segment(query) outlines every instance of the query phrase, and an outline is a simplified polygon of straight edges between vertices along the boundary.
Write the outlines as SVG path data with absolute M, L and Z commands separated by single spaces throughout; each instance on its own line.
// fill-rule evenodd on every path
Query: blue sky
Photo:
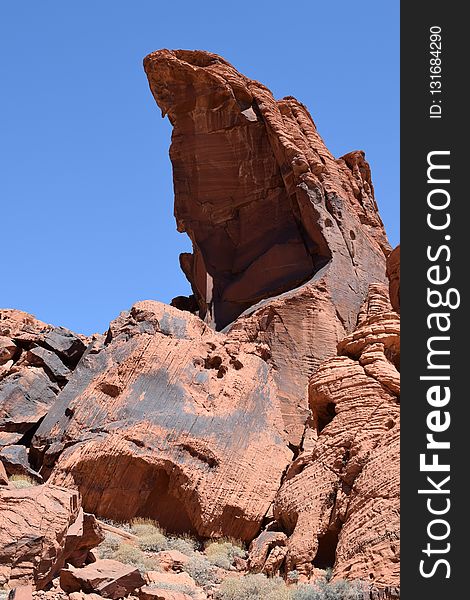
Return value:
M 151 298 L 169 303 L 173 296 L 189 293 L 189 286 L 179 269 L 178 254 L 191 248 L 185 235 L 177 233 L 173 216 L 172 172 L 168 156 L 171 129 L 152 99 L 142 67 L 143 56 L 159 48 L 204 49 L 221 54 L 241 72 L 266 84 L 278 98 L 291 94 L 307 105 L 322 136 L 335 157 L 362 148 L 371 165 L 377 200 L 392 246 L 399 242 L 399 2 L 298 0 L 294 3 L 267 1 L 244 3 L 214 1 L 92 0 L 11 0 L 0 3 L 0 214 L 2 249 L 0 283 L 0 306 L 24 309 L 45 321 L 86 333 L 105 330 L 110 320 L 138 300 Z

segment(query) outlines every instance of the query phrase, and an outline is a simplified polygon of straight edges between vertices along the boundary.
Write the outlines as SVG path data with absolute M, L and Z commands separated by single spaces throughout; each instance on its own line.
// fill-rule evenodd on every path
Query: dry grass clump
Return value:
M 242 543 L 231 539 L 221 539 L 216 541 L 210 542 L 205 546 L 205 554 L 210 563 L 221 568 L 228 570 L 234 565 L 235 558 L 246 558 L 247 553 Z
M 12 475 L 9 479 L 9 481 L 15 489 L 22 489 L 34 486 L 39 485 L 39 483 L 30 477 L 26 475 Z

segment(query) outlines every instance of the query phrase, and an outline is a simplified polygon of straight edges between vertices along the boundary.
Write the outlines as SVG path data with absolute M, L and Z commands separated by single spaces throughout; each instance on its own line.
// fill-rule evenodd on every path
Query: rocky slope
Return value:
M 17 543 L 25 537 L 44 541 L 27 544 L 24 556 L 8 544 L 0 559 L 4 583 L 27 582 L 45 588 L 60 571 L 64 595 L 94 590 L 105 596 L 111 577 L 113 594 L 128 579 L 137 590 L 138 573 L 107 564 L 80 573 L 81 567 L 92 560 L 89 549 L 101 539 L 92 516 L 126 522 L 139 517 L 156 521 L 170 534 L 188 533 L 202 540 L 232 537 L 250 546 L 249 560 L 241 569 L 314 581 L 326 569 L 332 569 L 333 581 L 362 579 L 374 598 L 398 598 L 399 314 L 399 249 L 391 253 L 375 202 L 369 167 L 361 151 L 335 159 L 324 145 L 306 108 L 292 97 L 277 102 L 264 86 L 243 76 L 222 58 L 204 51 L 159 51 L 146 57 L 144 65 L 155 100 L 174 126 L 170 154 L 173 163 L 176 225 L 190 236 L 194 253 L 181 256 L 181 265 L 195 293 L 191 298 L 177 297 L 170 307 L 154 301 L 139 302 L 112 321 L 107 332 L 89 339 L 45 324 L 20 311 L 0 310 L 0 467 L 0 522 L 11 523 L 11 508 L 19 497 L 32 515 L 48 514 L 56 529 L 35 516 L 15 521 L 16 530 L 5 530 Z M 14 477 L 27 477 L 41 484 L 35 491 L 13 490 Z M 81 576 L 97 585 L 76 583 Z M 391 307 L 386 272 L 390 280 Z

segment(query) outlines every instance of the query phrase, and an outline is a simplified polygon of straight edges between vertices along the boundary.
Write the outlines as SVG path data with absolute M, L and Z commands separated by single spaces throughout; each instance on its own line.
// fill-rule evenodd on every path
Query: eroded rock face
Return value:
M 19 443 L 27 445 L 35 428 L 53 404 L 60 390 L 64 387 L 88 344 L 88 338 L 73 333 L 65 328 L 52 326 L 38 320 L 33 316 L 18 310 L 0 309 L 0 447 Z
M 79 488 L 87 511 L 119 521 L 139 516 L 154 518 L 170 531 L 195 533 L 204 537 L 225 535 L 249 541 L 256 535 L 279 487 L 283 472 L 292 458 L 284 432 L 276 388 L 268 365 L 263 357 L 268 352 L 265 346 L 238 342 L 209 328 L 196 316 L 156 302 L 139 302 L 112 323 L 106 339 L 90 346 L 68 384 L 39 428 L 33 442 L 35 460 L 43 465 L 41 471 L 52 483 Z
M 390 300 L 395 311 L 400 312 L 400 246 L 397 246 L 390 254 L 387 259 L 387 274 L 390 284 Z
M 218 329 L 225 327 L 245 310 L 259 301 L 292 289 L 309 280 L 324 266 L 334 260 L 348 281 L 336 279 L 339 310 L 346 323 L 351 319 L 350 292 L 347 282 L 364 298 L 369 277 L 379 281 L 384 278 L 384 253 L 388 246 L 374 197 L 369 168 L 362 152 L 353 152 L 336 161 L 326 148 L 306 108 L 291 96 L 277 102 L 265 86 L 240 74 L 220 56 L 203 51 L 161 50 L 146 56 L 144 65 L 155 100 L 174 127 L 170 152 L 174 172 L 175 212 L 179 231 L 186 231 L 193 243 L 193 254 L 181 255 L 181 265 L 193 288 L 202 316 L 208 312 Z
M 358 328 L 338 345 L 338 356 L 323 363 L 310 380 L 309 399 L 312 412 L 312 428 L 307 430 L 304 442 L 304 451 L 291 465 L 275 502 L 274 511 L 275 518 L 289 536 L 286 570 L 296 569 L 308 575 L 316 568 L 334 567 L 333 575 L 337 578 L 363 579 L 379 587 L 398 585 L 399 570 L 399 371 L 399 317 L 387 307 L 387 291 L 385 286 L 371 286 L 371 295 L 366 303 L 369 313 L 363 311 Z
M 271 349 L 274 374 L 280 393 L 284 423 L 291 445 L 300 446 L 308 406 L 306 391 L 310 375 L 325 359 L 334 355 L 337 343 L 355 327 L 358 312 L 371 282 L 385 282 L 385 256 L 389 248 L 376 205 L 369 167 L 362 152 L 352 152 L 339 159 L 334 158 L 324 144 L 305 106 L 290 96 L 277 102 L 265 86 L 242 75 L 221 57 L 202 51 L 162 50 L 145 57 L 144 65 L 154 99 L 174 126 L 170 154 L 173 166 L 175 197 L 175 214 L 179 231 L 188 233 L 193 245 L 193 253 L 181 255 L 181 265 L 192 286 L 194 298 L 184 303 L 178 298 L 178 306 L 188 308 L 196 300 L 200 316 L 217 329 L 229 327 L 240 340 L 267 343 Z
M 22 489 L 0 488 L 0 584 L 11 587 L 33 584 L 36 589 L 43 589 L 59 572 L 66 562 L 81 565 L 89 550 L 99 544 L 104 538 L 93 516 L 84 514 L 80 505 L 80 496 L 77 492 L 50 485 L 40 485 Z

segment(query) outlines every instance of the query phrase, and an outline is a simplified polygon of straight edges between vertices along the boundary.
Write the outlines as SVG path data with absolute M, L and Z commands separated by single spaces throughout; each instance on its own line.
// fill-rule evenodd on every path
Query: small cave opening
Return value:
M 315 412 L 314 418 L 316 425 L 317 433 L 320 434 L 323 429 L 332 421 L 336 414 L 335 406 L 335 402 L 329 402 L 317 406 Z
M 333 568 L 336 560 L 336 551 L 338 543 L 339 533 L 339 529 L 331 529 L 318 539 L 319 545 L 313 564 L 317 568 L 322 569 Z

